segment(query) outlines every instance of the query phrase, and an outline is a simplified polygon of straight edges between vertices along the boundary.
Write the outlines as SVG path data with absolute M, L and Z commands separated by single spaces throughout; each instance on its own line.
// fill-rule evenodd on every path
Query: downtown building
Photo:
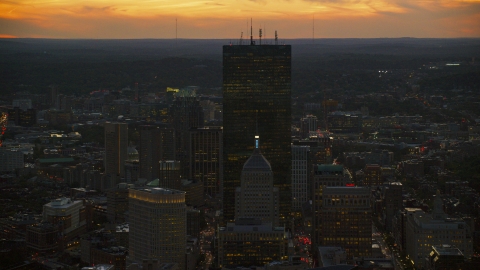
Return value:
M 236 201 L 235 210 L 236 211 L 235 222 L 227 222 L 227 226 L 217 228 L 217 262 L 220 267 L 228 268 L 258 266 L 262 266 L 275 260 L 282 260 L 286 258 L 286 236 L 284 227 L 279 227 L 279 202 L 278 187 L 274 187 L 273 182 L 273 173 L 270 164 L 266 158 L 261 154 L 259 144 L 259 136 L 255 136 L 255 149 L 249 159 L 245 162 L 241 175 L 241 186 L 236 188 L 235 201 Z
M 322 233 L 319 240 L 323 246 L 333 246 L 342 247 L 346 252 L 347 260 L 351 260 L 356 257 L 371 257 L 372 253 L 372 228 L 370 198 L 370 189 L 366 187 L 347 187 L 325 187 L 323 191 L 323 205 L 320 211 Z
M 105 136 L 105 156 L 104 160 L 105 170 L 105 174 L 107 177 L 107 182 L 104 187 L 104 189 L 110 188 L 114 186 L 119 183 L 121 178 L 125 177 L 125 170 L 124 166 L 125 162 L 128 158 L 128 154 L 127 150 L 128 146 L 128 125 L 124 123 L 113 123 L 107 122 L 104 124 Z
M 288 217 L 291 213 L 291 179 L 290 175 L 291 157 L 291 45 L 265 45 L 257 46 L 252 40 L 251 45 L 223 45 L 223 143 L 224 174 L 223 181 L 223 202 L 224 220 L 228 222 L 233 221 L 235 216 L 235 189 L 239 186 L 242 167 L 254 149 L 251 140 L 256 134 L 261 134 L 262 138 L 261 150 L 266 159 L 270 162 L 273 173 L 274 185 L 279 188 L 280 196 L 280 217 L 281 223 L 288 220 Z
M 264 223 L 271 223 L 274 227 L 279 226 L 279 192 L 278 187 L 274 187 L 273 182 L 273 173 L 270 164 L 261 153 L 259 147 L 259 136 L 255 136 L 256 143 L 256 147 L 253 153 L 244 165 L 241 174 L 241 186 L 236 188 L 235 199 L 236 203 L 235 207 L 236 213 L 236 220 L 243 218 L 255 218 L 259 219 Z
M 177 263 L 179 269 L 185 269 L 186 231 L 186 217 L 185 192 L 171 189 L 160 188 L 156 187 L 148 188 L 133 188 L 129 189 L 129 255 L 131 260 L 135 262 L 141 262 L 144 260 L 157 260 L 161 263 Z
M 425 267 L 433 246 L 438 245 L 451 245 L 457 247 L 467 260 L 473 255 L 472 230 L 467 222 L 463 220 L 450 217 L 443 211 L 443 203 L 438 190 L 434 202 L 434 207 L 432 213 L 426 213 L 420 209 L 407 212 L 405 228 L 406 234 L 405 240 L 407 257 L 413 264 L 417 268 Z
M 215 197 L 221 194 L 221 180 L 223 177 L 223 132 L 222 127 L 205 127 L 203 128 L 195 128 L 190 130 L 190 162 L 191 166 L 190 179 L 195 179 L 203 182 L 204 188 L 204 193 L 212 197 Z
M 195 91 L 183 90 L 175 93 L 175 98 L 169 109 L 170 122 L 175 132 L 175 160 L 180 161 L 180 165 L 182 178 L 187 178 L 190 173 L 190 149 L 189 145 L 190 139 L 190 130 L 193 128 L 202 128 L 204 125 L 204 115 L 203 110 L 196 96 Z
M 175 160 L 175 133 L 173 128 L 161 128 L 157 126 L 149 125 L 140 126 L 139 155 L 139 173 L 140 178 L 144 178 L 148 181 L 151 181 L 159 177 L 159 161 L 164 160 Z
M 352 178 L 349 172 L 342 165 L 324 164 L 314 164 L 312 171 L 311 191 L 312 209 L 312 221 L 313 225 L 312 234 L 312 247 L 315 247 L 319 245 L 326 246 L 323 242 L 325 231 L 323 228 L 322 212 L 324 199 L 323 201 L 324 190 L 328 187 L 344 187 L 348 185 L 352 185 Z

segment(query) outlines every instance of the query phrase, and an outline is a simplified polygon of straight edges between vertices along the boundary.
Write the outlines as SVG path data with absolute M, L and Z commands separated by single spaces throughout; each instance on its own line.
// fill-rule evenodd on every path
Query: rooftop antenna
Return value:
M 275 30 L 275 45 L 278 45 L 278 39 L 277 30 Z
M 250 41 L 251 41 L 250 45 L 254 45 L 253 36 L 253 29 L 252 25 L 253 21 L 251 17 L 250 27 L 251 29 L 251 34 L 250 39 L 251 37 Z
M 242 30 L 239 42 L 239 45 L 242 45 L 243 41 L 243 32 Z
M 262 43 L 262 30 L 260 27 L 259 32 L 259 40 L 261 46 Z

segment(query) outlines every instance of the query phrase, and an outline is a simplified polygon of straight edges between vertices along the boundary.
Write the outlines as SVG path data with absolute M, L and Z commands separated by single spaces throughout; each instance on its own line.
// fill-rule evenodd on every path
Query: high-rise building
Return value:
M 313 215 L 312 219 L 313 223 L 312 246 L 315 247 L 318 245 L 326 245 L 322 243 L 323 235 L 325 231 L 322 227 L 322 217 L 321 212 L 323 205 L 323 194 L 326 187 L 344 187 L 348 185 L 352 185 L 352 178 L 349 172 L 342 165 L 324 164 L 315 164 L 312 172 L 311 195 Z
M 307 115 L 307 116 L 301 119 L 301 125 L 300 130 L 302 138 L 302 139 L 307 138 L 312 131 L 316 131 L 318 127 L 318 119 L 316 116 L 312 115 Z
M 220 193 L 221 189 L 220 183 L 223 176 L 223 160 L 222 156 L 223 152 L 222 127 L 206 127 L 202 128 L 192 129 L 190 133 L 190 159 L 191 169 L 190 178 L 202 181 L 205 189 L 204 192 L 213 197 Z
M 190 151 L 189 145 L 190 137 L 190 129 L 195 128 L 200 128 L 204 126 L 204 114 L 199 102 L 195 95 L 195 91 L 191 92 L 185 90 L 177 93 L 174 101 L 169 110 L 171 123 L 175 131 L 175 141 L 176 155 L 175 159 L 180 161 L 181 171 L 182 176 L 188 177 L 190 170 L 190 159 L 189 161 Z
M 310 189 L 308 185 L 309 181 L 308 181 L 310 173 L 309 166 L 309 158 L 310 146 L 306 145 L 292 145 L 292 171 L 291 175 L 292 179 L 292 211 L 297 212 L 301 212 L 303 204 L 308 201 L 310 197 L 308 192 Z
M 370 164 L 366 165 L 363 171 L 364 173 L 363 181 L 362 185 L 364 186 L 375 187 L 379 186 L 383 184 L 382 171 L 382 169 L 380 165 L 374 164 Z
M 244 218 L 255 218 L 259 219 L 264 223 L 271 223 L 275 226 L 279 226 L 279 200 L 278 187 L 273 187 L 273 173 L 270 164 L 261 153 L 259 147 L 259 136 L 255 136 L 255 149 L 253 153 L 244 165 L 241 175 L 241 186 L 236 188 L 235 199 L 236 203 L 235 208 L 236 212 L 235 219 Z
M 150 259 L 155 259 L 162 263 L 177 263 L 180 269 L 185 269 L 186 229 L 186 216 L 185 193 L 181 191 L 161 188 L 131 188 L 129 191 L 129 252 L 130 258 L 134 261 L 139 262 Z
M 151 125 L 140 126 L 139 155 L 139 166 L 140 178 L 144 178 L 148 181 L 152 181 L 153 179 L 158 178 L 159 168 L 159 161 L 161 160 L 162 148 L 162 138 L 159 127 Z
M 105 131 L 105 174 L 110 176 L 113 180 L 114 185 L 118 183 L 121 178 L 125 176 L 124 164 L 128 157 L 127 153 L 128 141 L 128 125 L 124 123 L 113 123 L 107 122 L 104 127 Z
M 182 186 L 181 179 L 182 179 L 180 163 L 179 161 L 169 160 L 161 161 L 159 163 L 159 177 L 158 186 L 164 188 L 175 189 L 180 190 Z
M 125 216 L 125 212 L 128 211 L 128 192 L 129 194 L 128 188 L 132 187 L 135 185 L 124 183 L 120 183 L 115 187 L 107 190 L 107 216 L 108 220 L 112 223 L 122 223 L 126 221 Z
M 372 231 L 370 199 L 370 189 L 366 187 L 325 187 L 323 191 L 323 205 L 320 211 L 323 233 L 320 240 L 323 246 L 338 246 L 344 248 L 347 254 L 347 259 L 351 259 L 354 257 L 370 257 L 372 252 Z
M 223 208 L 225 221 L 233 221 L 235 214 L 235 188 L 240 186 L 240 175 L 243 165 L 253 151 L 251 138 L 257 134 L 262 134 L 262 153 L 270 163 L 274 174 L 274 185 L 280 188 L 280 211 L 282 222 L 286 221 L 291 212 L 291 180 L 290 176 L 291 154 L 291 45 L 267 45 L 257 46 L 253 45 L 229 45 L 223 46 L 223 113 L 224 155 Z
M 400 182 L 387 182 L 382 188 L 383 215 L 383 218 L 387 232 L 392 232 L 393 228 L 393 219 L 395 215 L 399 211 L 403 210 L 403 202 L 402 191 L 403 187 Z

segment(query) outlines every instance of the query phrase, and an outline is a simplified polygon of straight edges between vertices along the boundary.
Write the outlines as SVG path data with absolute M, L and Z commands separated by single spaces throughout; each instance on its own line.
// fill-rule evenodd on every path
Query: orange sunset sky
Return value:
M 92 1 L 66 0 L 1 0 L 0 5 L 0 37 L 77 38 L 113 39 L 136 38 L 175 38 L 175 19 L 178 25 L 178 38 L 239 38 L 242 31 L 245 39 L 248 35 L 247 24 L 253 18 L 254 35 L 258 36 L 258 29 L 263 27 L 266 38 L 273 38 L 274 30 L 278 30 L 279 38 L 312 38 L 314 32 L 315 38 L 365 38 L 388 37 L 436 37 L 440 38 L 461 37 L 480 37 L 480 0 L 214 0 L 96 0 Z

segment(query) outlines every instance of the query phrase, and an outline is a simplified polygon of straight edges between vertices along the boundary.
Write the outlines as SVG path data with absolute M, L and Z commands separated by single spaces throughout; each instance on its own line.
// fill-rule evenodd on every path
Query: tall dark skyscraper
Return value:
M 173 128 L 162 128 L 151 125 L 146 125 L 144 126 L 140 126 L 140 135 L 139 148 L 140 152 L 139 159 L 139 165 L 140 177 L 151 181 L 156 178 L 158 178 L 159 172 L 159 160 L 175 160 L 175 133 Z
M 266 159 L 270 162 L 274 176 L 274 185 L 279 188 L 280 198 L 280 223 L 283 223 L 291 211 L 291 181 L 290 177 L 291 157 L 291 45 L 225 45 L 223 49 L 223 81 L 224 139 L 224 177 L 223 186 L 224 220 L 229 221 L 234 220 L 235 187 L 240 186 L 240 178 L 242 167 L 253 151 L 251 140 L 257 133 L 262 139 L 261 150 Z
M 190 128 L 200 128 L 204 126 L 204 114 L 201 106 L 194 93 L 191 93 L 187 91 L 182 91 L 177 94 L 170 108 L 170 120 L 175 132 L 175 136 L 176 160 L 181 161 L 181 174 L 183 178 L 187 178 L 190 172 L 189 149 Z

